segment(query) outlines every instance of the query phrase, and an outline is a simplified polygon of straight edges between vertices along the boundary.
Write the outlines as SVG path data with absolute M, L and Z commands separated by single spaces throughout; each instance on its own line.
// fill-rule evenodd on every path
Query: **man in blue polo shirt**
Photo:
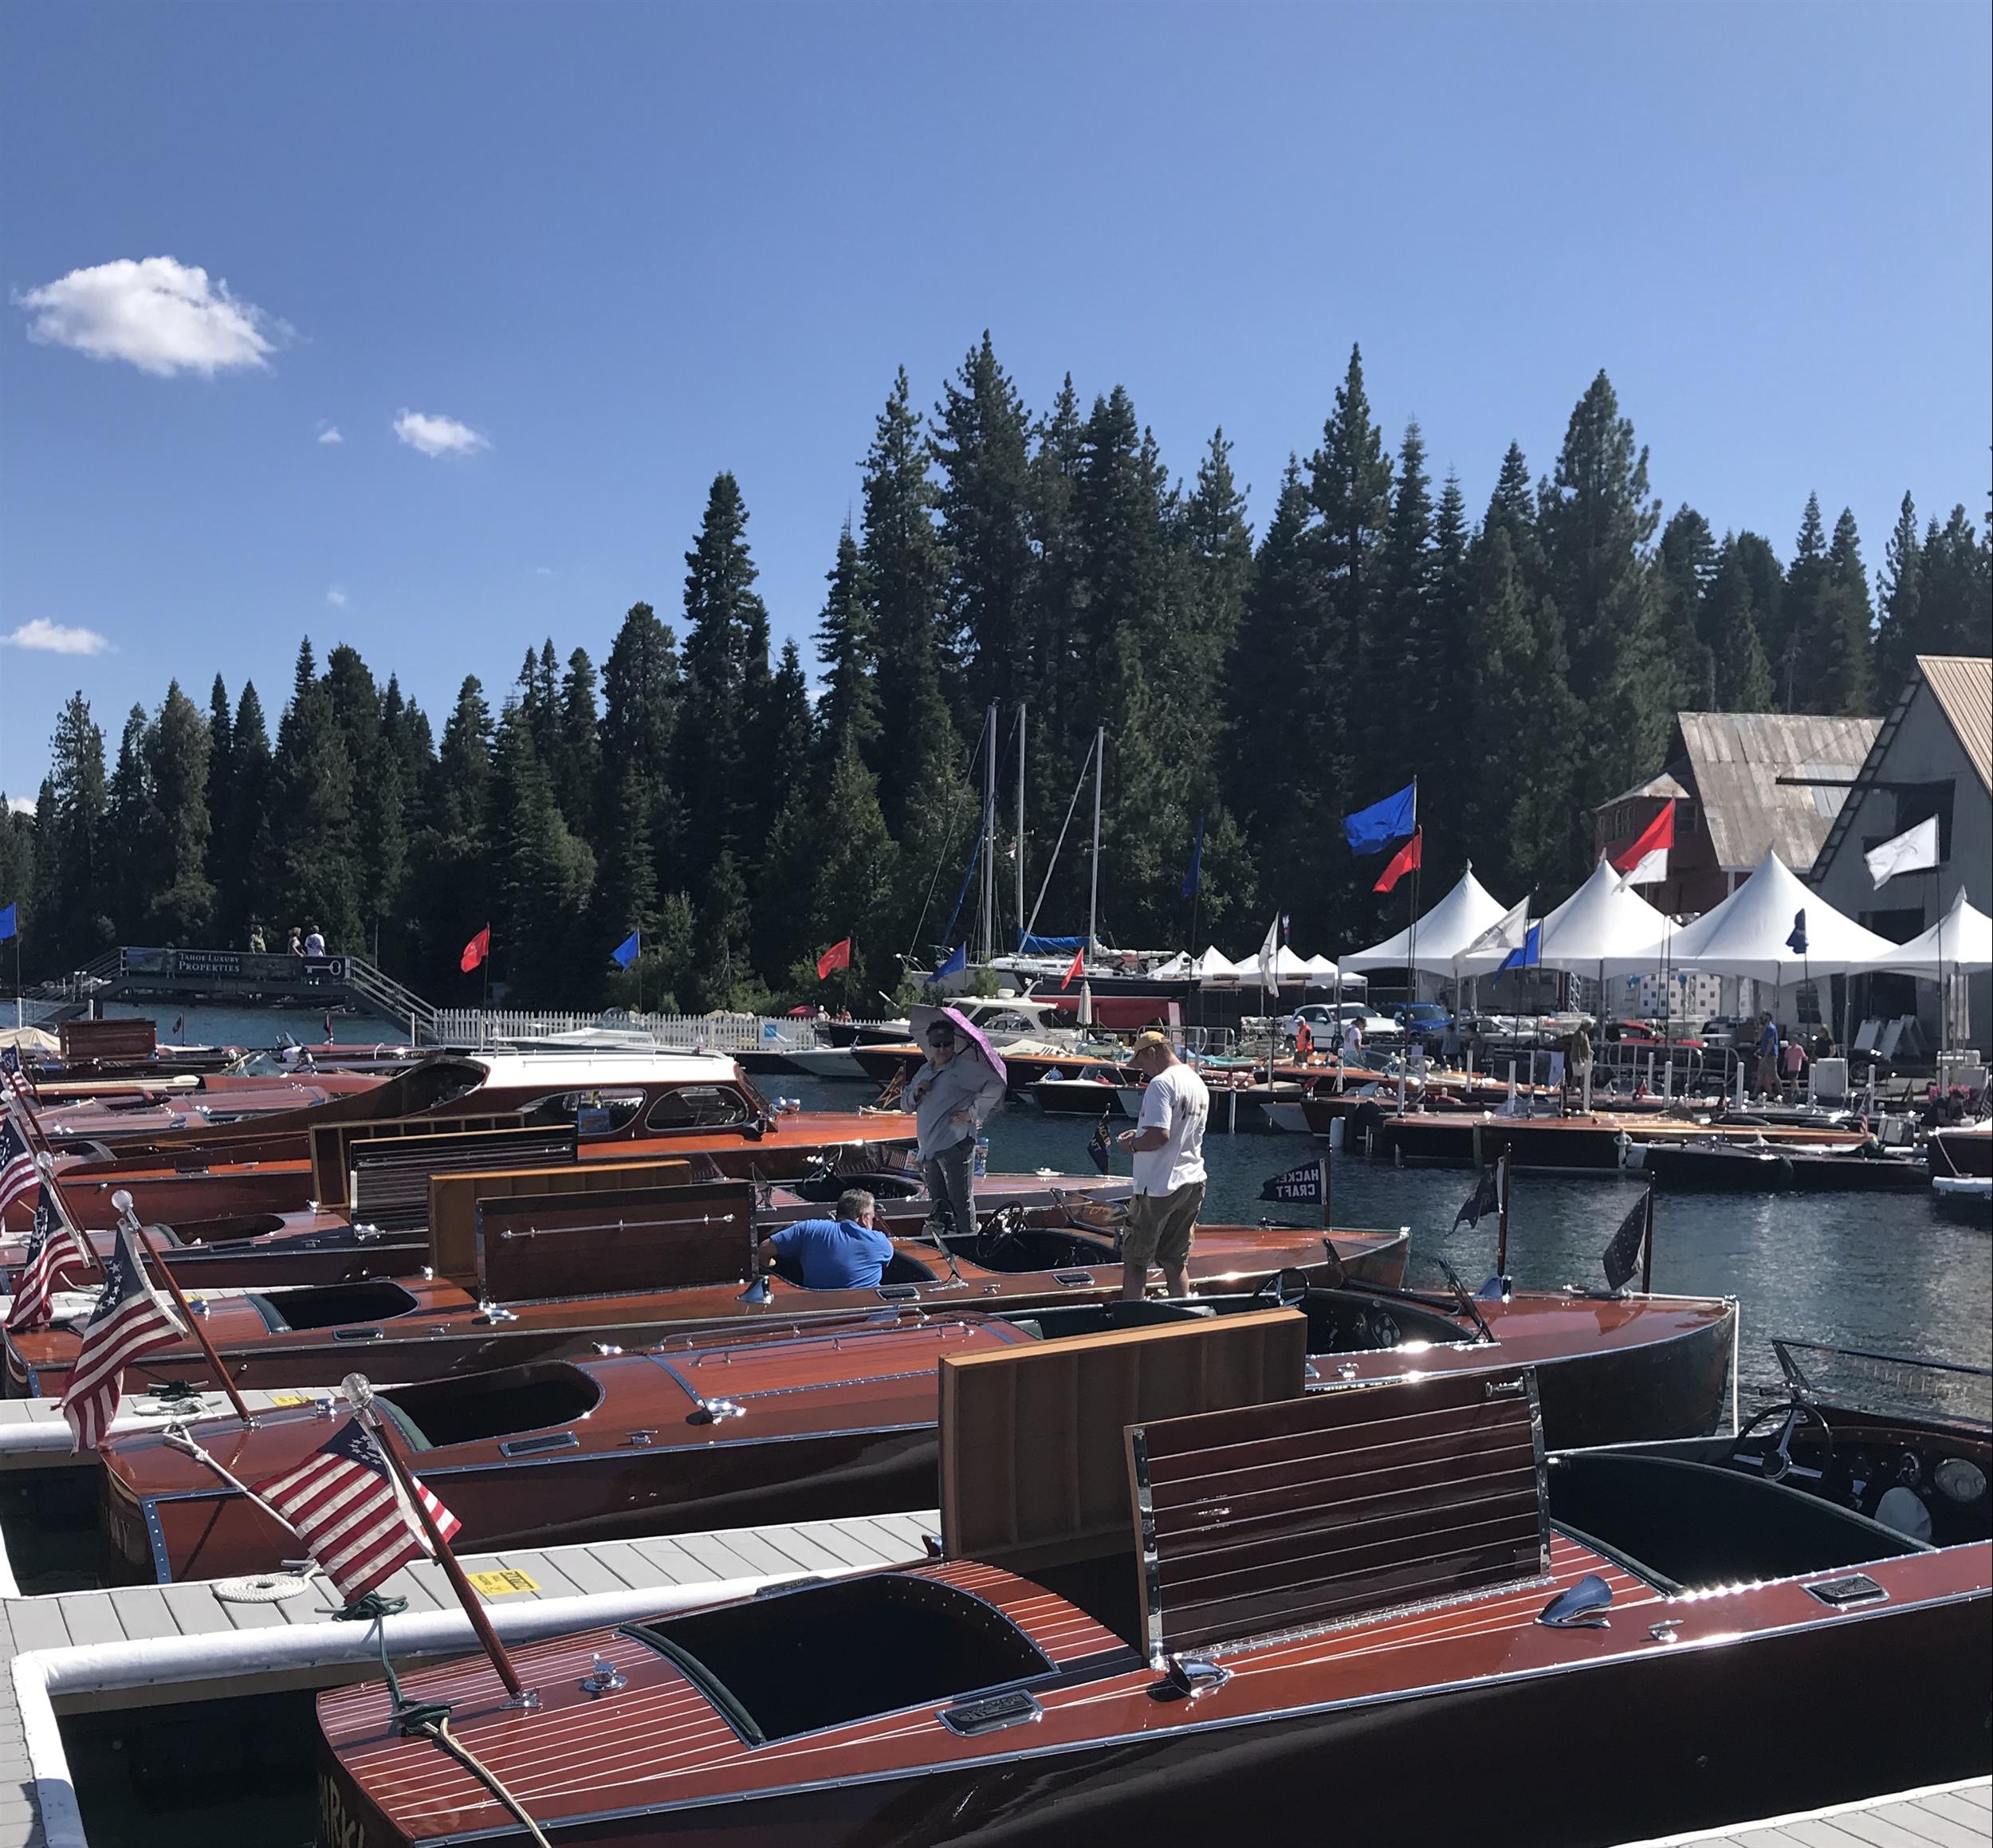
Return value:
M 804 1287 L 819 1290 L 874 1288 L 880 1284 L 884 1268 L 894 1254 L 891 1240 L 875 1228 L 875 1199 L 869 1191 L 853 1188 L 842 1193 L 837 1203 L 835 1218 L 803 1221 L 784 1229 L 759 1243 L 756 1255 L 763 1265 L 772 1265 L 777 1256 L 791 1257 L 797 1264 Z

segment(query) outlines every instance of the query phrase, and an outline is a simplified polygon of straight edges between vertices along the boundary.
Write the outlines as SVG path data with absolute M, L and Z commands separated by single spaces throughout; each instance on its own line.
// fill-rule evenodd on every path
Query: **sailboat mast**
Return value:
M 1097 727 L 1095 751 L 1095 782 L 1091 868 L 1087 953 L 1091 956 L 1097 955 L 1097 921 L 1103 782 L 1104 769 L 1104 725 Z
M 1025 877 L 1024 851 L 1026 737 L 1028 706 L 1020 701 L 1017 717 L 1017 774 L 1015 848 L 1016 909 L 1020 939 L 1017 947 L 1021 954 L 1025 915 L 1024 906 Z
M 985 731 L 985 798 L 984 808 L 983 895 L 981 961 L 987 966 L 993 955 L 995 935 L 996 877 L 994 863 L 997 706 L 993 701 L 987 710 Z

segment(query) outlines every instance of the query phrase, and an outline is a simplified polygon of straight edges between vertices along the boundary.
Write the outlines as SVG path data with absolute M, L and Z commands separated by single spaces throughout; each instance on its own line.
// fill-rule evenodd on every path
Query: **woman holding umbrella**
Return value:
M 969 1237 L 977 1230 L 972 1190 L 975 1138 L 984 1119 L 1005 1095 L 1005 1066 L 977 1028 L 955 1009 L 918 1004 L 910 1009 L 910 1023 L 928 1054 L 902 1095 L 901 1108 L 917 1114 L 918 1160 L 937 1217 L 945 1206 L 955 1233 Z

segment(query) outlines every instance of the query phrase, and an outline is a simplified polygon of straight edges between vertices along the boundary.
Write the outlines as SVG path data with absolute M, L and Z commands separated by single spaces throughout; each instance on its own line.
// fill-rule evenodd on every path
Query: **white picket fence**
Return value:
M 728 1013 L 692 1016 L 651 1013 L 576 1013 L 505 1009 L 439 1009 L 426 1035 L 434 1044 L 476 1048 L 583 1033 L 623 1036 L 668 1050 L 738 1052 L 774 1045 L 786 1050 L 813 1049 L 819 1044 L 815 1022 L 807 1018 L 775 1018 Z

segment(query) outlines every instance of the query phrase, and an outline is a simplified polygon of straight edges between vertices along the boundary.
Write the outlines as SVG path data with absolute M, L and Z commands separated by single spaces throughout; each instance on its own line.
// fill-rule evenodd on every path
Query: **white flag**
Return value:
M 1939 827 L 1937 817 L 1930 817 L 1865 854 L 1864 857 L 1877 889 L 1899 873 L 1936 867 L 1940 863 Z
M 1466 945 L 1460 953 L 1460 960 L 1484 953 L 1504 955 L 1523 947 L 1527 934 L 1529 902 L 1527 898 L 1508 911 L 1500 920 Z
M 1260 948 L 1257 959 L 1261 986 L 1271 991 L 1277 987 L 1277 963 L 1280 920 L 1276 915 Z

